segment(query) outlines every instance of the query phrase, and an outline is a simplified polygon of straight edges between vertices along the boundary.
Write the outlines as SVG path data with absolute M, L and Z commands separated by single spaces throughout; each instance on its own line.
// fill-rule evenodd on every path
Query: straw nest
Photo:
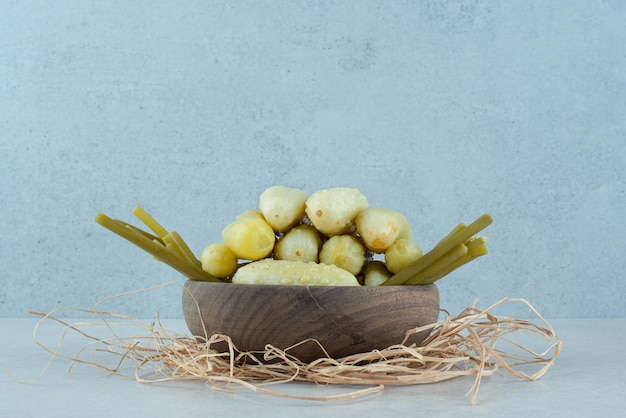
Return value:
M 562 343 L 549 323 L 524 299 L 505 298 L 485 309 L 480 309 L 473 305 L 454 317 L 446 313 L 442 321 L 407 331 L 405 341 L 413 334 L 428 331 L 429 335 L 421 346 L 406 345 L 402 342 L 386 348 L 335 359 L 323 357 L 307 364 L 290 354 L 290 349 L 280 350 L 268 344 L 263 352 L 243 352 L 238 349 L 227 335 L 214 335 L 204 339 L 165 330 L 157 313 L 155 320 L 148 322 L 98 309 L 98 305 L 89 310 L 60 308 L 47 313 L 31 312 L 42 317 L 35 329 L 35 342 L 52 355 L 50 361 L 58 357 L 70 360 L 70 369 L 77 363 L 89 364 L 108 373 L 133 378 L 143 383 L 185 380 L 201 380 L 213 389 L 231 391 L 241 388 L 271 395 L 326 401 L 353 398 L 383 390 L 386 386 L 436 383 L 463 376 L 474 376 L 474 383 L 466 394 L 475 404 L 482 378 L 503 370 L 518 378 L 532 380 L 540 378 L 553 364 L 560 351 Z M 363 385 L 362 389 L 334 396 L 294 395 L 280 391 L 277 384 L 295 381 L 340 385 Z M 497 308 L 509 303 L 524 304 L 535 319 L 531 321 L 495 315 Z M 62 326 L 60 341 L 52 348 L 38 339 L 39 328 L 51 321 Z M 74 331 L 88 341 L 76 353 L 64 354 L 62 349 L 65 336 Z M 61 318 L 66 310 L 96 318 L 92 321 L 70 322 Z M 105 337 L 92 334 L 90 328 L 110 334 Z M 130 336 L 122 336 L 120 330 L 134 330 Z M 529 346 L 529 340 L 542 347 L 538 349 Z M 228 349 L 216 350 L 214 346 L 224 347 Z

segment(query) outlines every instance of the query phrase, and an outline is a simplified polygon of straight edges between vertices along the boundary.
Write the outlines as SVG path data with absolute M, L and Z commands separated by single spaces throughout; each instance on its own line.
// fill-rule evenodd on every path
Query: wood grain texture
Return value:
M 439 294 L 436 285 L 418 286 L 344 287 L 258 285 L 249 285 L 186 281 L 182 301 L 186 323 L 193 335 L 204 338 L 217 333 L 230 336 L 238 349 L 246 351 L 263 351 L 266 344 L 271 344 L 283 350 L 307 339 L 315 339 L 321 344 L 331 357 L 336 358 L 383 348 L 402 342 L 407 330 L 437 321 L 439 313 Z M 310 361 L 325 355 L 316 343 L 308 342 L 288 351 L 303 361 Z M 409 342 L 419 344 L 426 335 L 418 335 Z

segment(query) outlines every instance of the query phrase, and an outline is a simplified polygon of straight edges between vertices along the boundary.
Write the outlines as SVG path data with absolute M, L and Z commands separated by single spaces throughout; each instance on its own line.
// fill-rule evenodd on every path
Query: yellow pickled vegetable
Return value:
M 367 199 L 358 189 L 346 188 L 329 188 L 314 193 L 306 200 L 306 213 L 312 224 L 323 234 L 330 237 L 331 236 L 349 233 L 353 226 L 354 220 L 359 212 L 369 206 Z
M 383 283 L 390 278 L 392 274 L 388 270 L 385 265 L 382 261 L 370 261 L 366 266 L 364 272 L 364 286 L 378 286 Z
M 417 244 L 407 239 L 397 239 L 387 250 L 384 256 L 386 265 L 389 271 L 393 273 L 397 273 L 414 262 L 422 256 L 422 250 Z
M 359 212 L 355 219 L 356 230 L 367 248 L 371 251 L 378 253 L 384 253 L 387 249 L 396 239 L 400 238 L 411 239 L 411 231 L 407 220 L 401 213 L 388 209 L 377 207 L 368 207 Z
M 360 285 L 354 275 L 334 265 L 319 264 L 314 262 L 306 263 L 295 261 L 267 259 L 252 262 L 238 269 L 231 280 L 235 284 L 292 285 L 329 286 L 358 286 Z
M 233 274 L 237 267 L 237 258 L 231 249 L 224 244 L 214 243 L 202 251 L 200 258 L 202 265 L 202 270 L 213 276 L 220 278 L 225 278 Z
M 305 215 L 305 203 L 309 195 L 305 192 L 298 189 L 281 186 L 272 186 L 264 191 L 261 195 L 259 201 L 259 208 L 266 220 L 276 232 L 284 232 L 296 225 L 301 218 Z
M 365 248 L 357 239 L 350 235 L 336 235 L 327 240 L 323 245 L 319 255 L 319 261 L 322 263 L 335 265 L 355 275 L 361 271 L 365 263 Z
M 281 260 L 286 260 L 306 262 L 317 262 L 320 249 L 322 242 L 319 232 L 313 227 L 309 225 L 301 225 L 291 229 L 291 230 L 277 241 L 274 250 L 274 258 Z
M 222 242 L 231 249 L 237 258 L 249 260 L 258 260 L 267 256 L 272 252 L 275 242 L 275 232 L 260 212 L 253 210 L 248 210 L 241 214 L 230 224 L 225 227 L 222 232 Z

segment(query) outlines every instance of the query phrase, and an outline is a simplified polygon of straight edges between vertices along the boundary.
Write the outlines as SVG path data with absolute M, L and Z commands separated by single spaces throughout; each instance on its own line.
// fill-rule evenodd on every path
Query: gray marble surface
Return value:
M 538 381 L 519 380 L 504 373 L 483 378 L 476 405 L 472 406 L 466 395 L 475 380 L 469 377 L 435 384 L 387 388 L 382 392 L 350 400 L 325 402 L 281 398 L 241 390 L 235 394 L 213 391 L 200 381 L 141 384 L 132 379 L 109 375 L 90 366 L 76 364 L 68 375 L 69 361 L 57 358 L 41 373 L 51 357 L 33 341 L 33 330 L 37 320 L 30 318 L 12 319 L 4 318 L 0 320 L 0 330 L 6 337 L 0 347 L 0 366 L 12 376 L 0 372 L 0 415 L 8 417 L 31 417 L 52 416 L 79 417 L 228 416 L 266 417 L 321 416 L 403 416 L 456 417 L 460 416 L 615 417 L 624 416 L 626 385 L 623 378 L 626 368 L 620 357 L 626 342 L 626 319 L 561 319 L 549 321 L 563 342 L 563 349 L 552 368 Z M 356 388 L 328 387 L 294 383 L 276 387 L 282 391 L 303 395 L 323 396 L 345 393 Z M 69 334 L 62 345 L 68 353 L 83 346 L 87 340 L 77 334 Z M 55 348 L 58 337 L 54 327 L 41 327 L 40 339 Z M 164 321 L 165 328 L 174 331 L 185 332 L 184 322 L 180 320 Z M 14 379 L 32 381 L 18 384 Z

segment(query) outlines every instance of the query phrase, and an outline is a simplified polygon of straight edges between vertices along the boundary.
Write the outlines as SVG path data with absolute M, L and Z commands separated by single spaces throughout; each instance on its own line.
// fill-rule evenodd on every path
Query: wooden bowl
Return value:
M 267 343 L 284 350 L 307 339 L 315 339 L 322 345 L 330 357 L 337 359 L 346 356 L 385 348 L 402 342 L 407 330 L 436 322 L 439 314 L 439 294 L 436 285 L 415 286 L 345 287 L 265 285 L 253 285 L 190 281 L 186 281 L 183 293 L 183 310 L 187 326 L 193 335 L 202 338 L 216 334 L 228 335 L 238 349 L 244 351 L 264 351 Z M 306 363 L 326 355 L 315 342 L 308 342 L 287 351 Z M 418 344 L 427 336 L 428 332 L 414 335 L 408 342 Z

